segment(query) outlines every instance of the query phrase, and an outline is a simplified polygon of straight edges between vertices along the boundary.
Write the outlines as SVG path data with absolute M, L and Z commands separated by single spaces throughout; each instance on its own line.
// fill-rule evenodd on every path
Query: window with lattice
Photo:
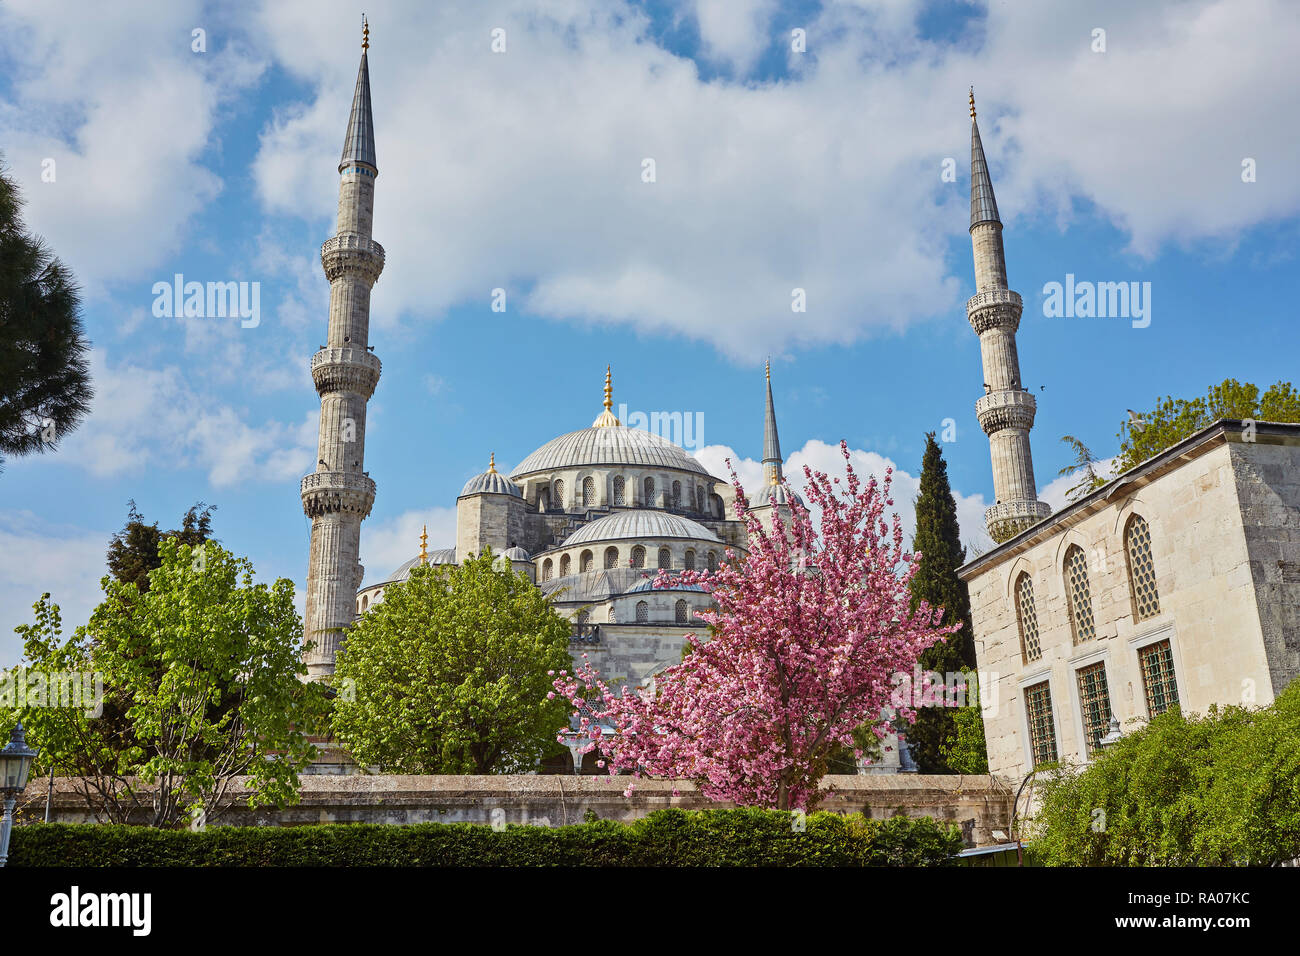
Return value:
M 614 505 L 621 506 L 625 505 L 625 479 L 621 476 L 615 476 L 613 483 L 613 500 Z
M 1156 616 L 1161 611 L 1152 555 L 1150 529 L 1145 519 L 1138 515 L 1133 515 L 1128 522 L 1125 537 L 1125 544 L 1128 557 L 1130 589 L 1135 620 L 1140 621 Z
M 614 545 L 606 548 L 604 555 L 604 560 L 603 564 L 605 569 L 612 569 L 618 567 L 618 549 Z
M 641 601 L 636 604 L 635 613 L 635 618 L 637 623 L 648 623 L 649 607 L 646 601 Z
M 655 483 L 653 478 L 647 477 L 643 481 L 644 491 L 644 502 L 646 506 L 654 506 L 655 502 Z
M 671 556 L 669 548 L 660 548 L 658 552 L 657 563 L 659 569 L 671 569 Z
M 679 624 L 684 624 L 688 623 L 688 606 L 686 600 L 678 600 L 675 605 L 675 621 Z
M 596 505 L 596 501 L 594 480 L 589 477 L 583 479 L 582 486 L 582 491 L 583 505 L 588 507 Z
M 1163 640 L 1139 649 L 1139 657 L 1148 712 L 1149 716 L 1153 718 L 1165 712 L 1172 706 L 1176 706 L 1179 702 L 1170 641 Z
M 560 510 L 564 510 L 566 508 L 564 494 L 565 487 L 563 480 L 556 480 L 553 484 L 553 493 L 552 500 L 555 507 Z
M 641 568 L 645 567 L 645 559 L 646 555 L 645 548 L 638 545 L 633 548 L 631 554 L 631 567 L 636 568 Z
M 1087 568 L 1086 557 L 1082 548 L 1073 544 L 1067 551 L 1064 566 L 1066 592 L 1074 643 L 1078 644 L 1096 638 L 1096 633 Z
M 570 573 L 571 557 L 567 554 L 562 556 L 560 563 L 560 576 L 566 576 Z
M 1015 590 L 1017 611 L 1021 641 L 1023 662 L 1028 663 L 1041 659 L 1041 650 L 1033 585 L 1029 573 L 1022 573 L 1018 579 Z
M 1111 715 L 1111 710 L 1104 662 L 1098 662 L 1092 665 L 1078 669 L 1077 674 L 1080 709 L 1087 752 L 1090 757 L 1108 731 Z
M 584 550 L 580 557 L 580 570 L 583 572 L 589 572 L 594 570 L 594 554 L 589 550 Z
M 684 565 L 685 569 L 692 571 L 696 570 L 696 554 L 694 550 L 688 550 L 685 552 Z
M 1048 681 L 1024 689 L 1026 711 L 1029 725 L 1032 760 L 1035 767 L 1057 761 L 1057 747 L 1051 705 L 1051 696 Z

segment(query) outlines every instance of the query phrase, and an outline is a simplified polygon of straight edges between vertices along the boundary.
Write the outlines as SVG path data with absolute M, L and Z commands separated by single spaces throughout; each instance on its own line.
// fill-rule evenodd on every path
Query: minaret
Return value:
M 792 501 L 803 501 L 795 493 L 787 491 L 784 483 L 783 462 L 779 441 L 771 382 L 770 361 L 765 365 L 766 387 L 766 401 L 764 421 L 764 440 L 763 457 L 764 486 L 755 493 L 749 493 L 750 511 L 756 514 L 765 529 L 770 532 L 774 525 L 772 510 L 773 502 L 782 515 L 784 520 L 788 520 L 789 510 Z
M 976 416 L 990 443 L 996 503 L 986 511 L 986 526 L 994 542 L 1002 542 L 1050 515 L 1050 506 L 1037 500 L 1029 437 L 1037 409 L 1033 395 L 1022 387 L 1015 337 L 1022 311 L 1021 295 L 1008 289 L 1000 218 L 978 129 L 972 88 L 969 101 L 972 124 L 971 193 L 971 234 L 977 292 L 967 303 L 968 320 L 980 339 L 985 393 L 976 403 Z
M 360 524 L 372 508 L 376 486 L 363 468 L 367 404 L 376 386 L 382 364 L 368 349 L 370 293 L 384 265 L 384 249 L 371 238 L 374 188 L 377 171 L 367 58 L 368 24 L 364 25 L 360 65 L 339 170 L 341 176 L 336 234 L 322 245 L 321 255 L 324 272 L 331 285 L 327 344 L 311 358 L 311 372 L 321 403 L 317 469 L 303 479 L 300 490 L 305 514 L 312 520 L 305 621 L 305 640 L 316 645 L 304 654 L 310 678 L 316 681 L 333 673 L 336 652 L 355 616 L 355 596 L 365 572 L 359 562 Z

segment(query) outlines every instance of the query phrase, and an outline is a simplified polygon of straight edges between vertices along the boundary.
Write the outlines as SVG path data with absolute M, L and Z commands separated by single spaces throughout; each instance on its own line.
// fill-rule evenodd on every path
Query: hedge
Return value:
M 344 824 L 285 827 L 212 827 L 201 833 L 115 825 L 37 824 L 13 828 L 10 866 L 204 867 L 209 866 L 737 866 L 927 866 L 951 864 L 962 843 L 958 829 L 928 819 L 894 818 L 882 821 L 822 812 L 807 816 L 801 833 L 789 813 L 755 809 L 687 811 L 665 808 L 629 824 L 601 820 L 563 827 L 509 826 L 499 831 L 480 824 L 427 824 L 405 825 Z

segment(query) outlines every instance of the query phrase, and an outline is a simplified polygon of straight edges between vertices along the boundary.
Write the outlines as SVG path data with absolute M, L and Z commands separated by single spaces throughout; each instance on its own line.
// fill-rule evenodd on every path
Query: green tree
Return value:
M 976 672 L 968 672 L 966 677 L 968 692 L 968 705 L 954 709 L 951 714 L 954 733 L 940 744 L 940 755 L 949 772 L 965 774 L 980 774 L 988 772 L 985 731 L 981 708 L 978 703 L 978 683 Z
M 1068 501 L 1075 501 L 1094 489 L 1106 483 L 1108 479 L 1099 473 L 1097 467 L 1099 462 L 1090 449 L 1079 439 L 1070 435 L 1064 435 L 1061 440 L 1069 446 L 1075 455 L 1074 461 L 1069 465 L 1059 470 L 1058 475 L 1063 476 L 1079 473 L 1079 481 L 1065 492 Z
M 149 573 L 161 565 L 159 546 L 164 538 L 173 537 L 186 547 L 203 543 L 211 538 L 211 513 L 217 506 L 207 506 L 202 502 L 195 503 L 183 516 L 181 528 L 162 533 L 156 522 L 148 525 L 138 510 L 134 500 L 130 500 L 127 521 L 122 530 L 114 534 L 107 551 L 106 558 L 110 574 L 119 581 L 134 583 L 141 592 L 149 589 Z
M 555 734 L 568 725 L 569 706 L 553 695 L 551 672 L 573 667 L 568 650 L 571 628 L 523 573 L 496 569 L 488 551 L 457 566 L 415 567 L 407 581 L 388 586 L 382 600 L 347 632 L 332 682 L 337 692 L 332 720 L 334 734 L 360 764 L 398 773 L 506 773 L 532 770 L 543 757 L 560 751 Z
M 932 670 L 944 674 L 973 670 L 976 664 L 967 588 L 955 572 L 965 561 L 965 551 L 960 542 L 960 529 L 943 454 L 931 431 L 926 436 L 926 448 L 923 456 L 912 550 L 921 554 L 919 568 L 910 583 L 910 607 L 914 611 L 922 600 L 945 609 L 943 624 L 961 623 L 961 629 L 922 653 L 919 663 L 922 670 Z M 942 749 L 956 733 L 955 708 L 927 706 L 918 708 L 917 720 L 906 734 L 908 744 L 921 772 L 930 773 L 951 772 Z
M 86 355 L 89 348 L 82 325 L 80 295 L 70 271 L 47 249 L 41 240 L 27 232 L 21 217 L 22 200 L 15 183 L 0 166 L 0 464 L 6 455 L 20 456 L 53 449 L 63 437 L 77 427 L 89 411 L 92 392 Z
M 1116 475 L 1138 465 L 1219 419 L 1244 419 L 1293 423 L 1300 422 L 1300 393 L 1288 382 L 1277 382 L 1261 395 L 1258 386 L 1230 379 L 1208 389 L 1205 397 L 1188 400 L 1169 396 L 1159 401 L 1153 410 L 1137 416 L 1138 420 L 1126 424 L 1116 436 L 1121 441 Z
M 24 668 L 27 672 L 94 674 L 103 685 L 102 713 L 88 706 L 50 706 L 50 701 L 13 701 L 14 708 L 0 712 L 0 726 L 21 718 L 41 751 L 40 766 L 75 776 L 85 802 L 102 819 L 115 823 L 142 822 L 161 828 L 182 826 L 199 809 L 210 822 L 235 803 L 284 805 L 297 799 L 298 775 L 315 754 L 302 729 L 314 726 L 323 710 L 324 690 L 299 679 L 306 673 L 300 658 L 301 623 L 293 606 L 293 583 L 281 578 L 270 587 L 252 584 L 253 566 L 211 542 L 188 547 L 169 537 L 160 544 L 161 562 L 144 594 L 131 582 L 102 579 L 105 599 L 67 643 L 61 639 L 61 616 L 46 594 L 36 605 L 36 623 L 17 628 L 24 641 Z M 234 790 L 236 776 L 247 776 L 244 789 Z
M 1185 716 L 1175 708 L 1107 748 L 1086 768 L 1061 767 L 1042 775 L 1039 809 L 1029 828 L 1034 858 L 1048 865 L 1190 866 L 1275 865 L 1300 856 L 1300 680 L 1267 707 L 1256 709 L 1241 707 L 1212 708 L 1205 716 Z

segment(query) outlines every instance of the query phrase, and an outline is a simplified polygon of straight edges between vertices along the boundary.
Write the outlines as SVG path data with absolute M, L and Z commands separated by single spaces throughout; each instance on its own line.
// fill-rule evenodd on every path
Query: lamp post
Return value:
M 1112 715 L 1109 724 L 1107 734 L 1099 740 L 1099 746 L 1103 747 L 1108 747 L 1120 740 L 1123 737 L 1118 719 Z
M 26 745 L 23 727 L 19 722 L 12 731 L 9 743 L 0 753 L 0 796 L 4 803 L 3 817 L 0 821 L 0 868 L 7 863 L 10 836 L 13 823 L 13 812 L 17 797 L 25 788 L 31 763 L 37 752 Z

